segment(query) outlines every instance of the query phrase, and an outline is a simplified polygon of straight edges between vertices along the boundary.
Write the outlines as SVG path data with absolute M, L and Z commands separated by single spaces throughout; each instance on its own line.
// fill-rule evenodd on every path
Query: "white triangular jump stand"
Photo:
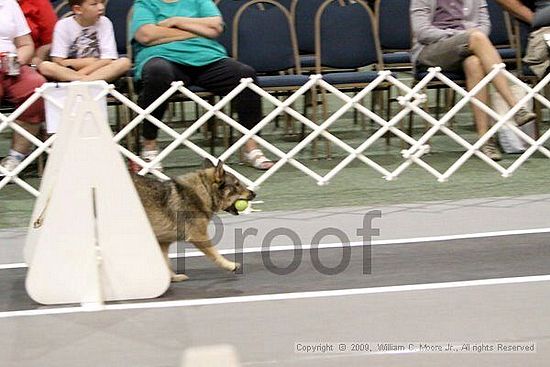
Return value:
M 39 197 L 35 205 L 24 253 L 29 268 L 26 281 L 26 289 L 32 299 L 42 304 L 80 303 L 86 305 L 101 307 L 104 301 L 152 298 L 159 296 L 166 291 L 170 283 L 169 271 L 124 162 L 114 141 L 107 121 L 105 98 L 94 97 L 92 92 L 108 88 L 105 82 L 67 83 L 52 86 L 52 93 L 59 95 L 59 88 L 65 88 L 65 101 L 57 137 L 43 176 Z M 45 94 L 46 99 L 50 90 L 46 87 Z

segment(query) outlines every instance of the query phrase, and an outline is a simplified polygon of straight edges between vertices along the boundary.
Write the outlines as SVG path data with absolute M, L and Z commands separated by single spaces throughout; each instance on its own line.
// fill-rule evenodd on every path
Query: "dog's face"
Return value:
M 235 176 L 227 172 L 223 168 L 223 162 L 219 161 L 217 166 L 213 168 L 214 180 L 217 184 L 215 189 L 218 191 L 218 195 L 220 206 L 223 210 L 237 216 L 239 213 L 235 206 L 236 200 L 251 200 L 255 198 L 256 194 L 252 191 L 246 188 L 244 184 L 238 180 Z

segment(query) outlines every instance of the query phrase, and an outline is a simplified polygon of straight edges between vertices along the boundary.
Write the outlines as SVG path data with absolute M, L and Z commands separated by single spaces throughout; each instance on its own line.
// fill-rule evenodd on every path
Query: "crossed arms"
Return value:
M 147 24 L 140 27 L 135 34 L 135 39 L 140 43 L 146 46 L 151 46 L 176 41 L 184 40 L 196 37 L 216 38 L 223 32 L 223 23 L 221 17 L 214 17 L 195 18 L 183 17 L 172 17 L 164 20 L 156 24 Z
M 76 59 L 63 58 L 57 57 L 52 57 L 52 61 L 53 61 L 63 66 L 72 68 L 77 71 L 81 74 L 86 75 L 90 74 L 98 69 L 109 64 L 114 60 L 110 59 L 101 59 L 92 57 Z

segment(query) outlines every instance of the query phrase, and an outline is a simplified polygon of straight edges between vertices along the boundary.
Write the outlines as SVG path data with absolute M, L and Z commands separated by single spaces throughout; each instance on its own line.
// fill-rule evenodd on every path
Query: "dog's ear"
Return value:
M 224 164 L 222 160 L 218 160 L 218 164 L 216 165 L 215 170 L 214 176 L 216 181 L 220 183 L 223 179 L 225 174 L 225 171 L 223 167 Z
M 203 161 L 202 167 L 203 169 L 214 168 L 215 166 L 210 159 L 206 158 Z

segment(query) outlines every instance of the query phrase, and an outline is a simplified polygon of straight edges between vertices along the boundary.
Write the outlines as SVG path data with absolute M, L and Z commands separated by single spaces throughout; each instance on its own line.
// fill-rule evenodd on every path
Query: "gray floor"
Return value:
M 522 283 L 486 284 L 477 280 L 550 274 L 550 250 L 547 233 L 550 195 L 501 199 L 471 200 L 374 208 L 328 209 L 314 211 L 265 213 L 236 217 L 224 217 L 224 235 L 219 243 L 221 248 L 231 249 L 236 229 L 257 228 L 257 234 L 247 239 L 244 247 L 254 251 L 276 227 L 293 230 L 305 246 L 324 228 L 334 227 L 346 234 L 352 242 L 362 240 L 357 234 L 368 210 L 380 209 L 383 216 L 372 223 L 381 230 L 372 247 L 372 274 L 363 274 L 363 247 L 352 247 L 349 267 L 335 276 L 322 275 L 312 267 L 309 251 L 305 251 L 299 269 L 288 275 L 276 275 L 268 271 L 258 253 L 244 254 L 243 275 L 227 274 L 217 269 L 203 258 L 187 258 L 184 263 L 191 280 L 172 286 L 165 296 L 154 300 L 117 304 L 118 310 L 49 314 L 52 309 L 34 304 L 24 293 L 24 268 L 0 270 L 0 366 L 177 366 L 183 349 L 223 343 L 234 345 L 244 366 L 466 366 L 546 366 L 550 355 L 550 280 Z M 308 354 L 295 352 L 295 344 L 316 342 L 423 343 L 535 343 L 536 353 L 365 353 Z M 0 234 L 0 265 L 20 262 L 24 230 L 10 230 Z M 335 266 L 342 258 L 342 249 L 322 249 L 318 255 L 326 266 Z M 282 268 L 290 263 L 291 253 L 287 251 L 272 252 L 272 260 Z M 443 284 L 436 289 L 390 288 L 391 286 Z M 380 289 L 380 293 L 345 294 L 350 289 Z M 273 240 L 273 247 L 292 244 L 288 237 L 280 236 Z M 6 312 L 37 309 L 44 314 L 33 316 Z M 450 288 L 443 282 L 474 281 Z M 336 237 L 326 236 L 321 243 L 339 242 Z M 194 298 L 201 306 L 177 302 Z M 342 294 L 311 293 L 342 289 Z M 270 298 L 254 299 L 247 296 L 280 295 Z M 220 304 L 208 304 L 209 299 L 220 300 Z M 435 236 L 449 236 L 429 240 Z
M 221 236 L 217 246 L 221 249 L 235 249 L 236 233 L 244 233 L 249 229 L 257 230 L 256 234 L 246 237 L 242 244 L 244 248 L 262 246 L 269 234 L 281 229 L 291 231 L 297 234 L 302 245 L 311 244 L 315 236 L 325 229 L 334 227 L 342 231 L 350 241 L 362 241 L 363 237 L 357 234 L 357 230 L 364 227 L 364 218 L 370 211 L 380 211 L 381 217 L 373 220 L 372 227 L 379 229 L 379 235 L 371 237 L 373 241 L 379 241 L 425 237 L 457 235 L 500 231 L 533 229 L 550 227 L 550 194 L 514 197 L 440 201 L 440 202 L 369 207 L 330 208 L 296 211 L 261 212 L 238 216 L 222 215 L 220 219 L 223 225 L 219 232 Z M 23 262 L 22 251 L 24 244 L 26 229 L 21 228 L 0 231 L 0 264 Z M 285 236 L 279 236 L 268 242 L 273 246 L 294 244 Z M 320 239 L 320 243 L 340 242 L 333 235 Z M 212 235 L 219 227 L 212 226 Z
M 164 295 L 149 302 L 262 295 L 406 285 L 518 277 L 550 274 L 550 233 L 444 241 L 436 241 L 379 246 L 327 249 L 300 252 L 283 251 L 245 254 L 240 261 L 243 265 L 241 274 L 228 273 L 215 267 L 205 257 L 173 260 L 179 272 L 185 273 L 190 277 L 189 281 L 173 284 Z M 3 271 L 0 281 L 0 315 L 8 311 L 46 309 L 31 300 L 24 291 L 26 269 L 11 269 Z M 313 264 L 313 258 L 318 258 L 321 263 Z M 290 266 L 296 260 L 296 268 Z

